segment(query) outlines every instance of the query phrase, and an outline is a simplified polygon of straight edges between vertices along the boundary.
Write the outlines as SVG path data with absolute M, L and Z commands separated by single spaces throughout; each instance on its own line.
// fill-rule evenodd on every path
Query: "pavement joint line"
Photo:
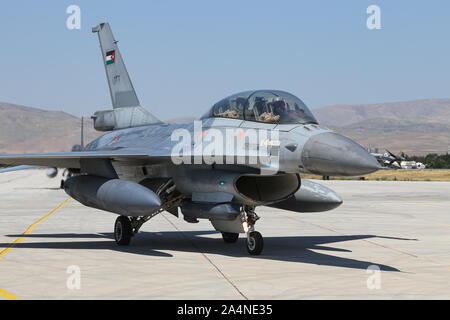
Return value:
M 393 251 L 396 252 L 410 256 L 415 258 L 419 258 L 419 257 L 413 254 L 403 251 L 393 248 L 383 245 L 377 243 L 366 239 L 358 239 L 360 240 L 376 246 L 382 247 Z M 348 234 L 342 233 L 335 230 L 331 228 L 317 224 L 310 222 L 305 221 L 299 218 L 293 220 L 299 220 L 303 222 L 314 226 L 319 228 L 334 232 L 335 233 L 344 236 L 349 236 Z
M 18 238 L 12 242 L 9 246 L 1 251 L 0 252 L 0 260 L 10 251 L 11 251 L 14 246 L 19 243 L 26 239 L 25 235 L 28 235 L 32 233 L 38 225 L 47 219 L 54 214 L 59 210 L 65 206 L 72 198 L 68 198 L 56 208 L 54 209 L 48 214 L 44 216 L 30 226 L 28 228 L 23 234 L 23 236 Z M 1 288 L 0 289 L 0 296 L 5 298 L 9 300 L 22 300 L 13 294 Z
M 418 258 L 418 256 L 410 253 L 393 248 L 389 247 L 390 246 L 383 245 L 373 241 L 365 239 L 358 239 L 360 240 L 376 246 L 382 247 L 396 252 L 400 253 L 416 258 Z M 310 224 L 320 228 L 334 232 L 338 234 L 348 236 L 348 234 L 342 233 L 335 230 L 331 228 L 327 227 L 318 224 L 310 223 L 309 221 Z
M 403 251 L 386 246 L 370 240 L 364 239 L 360 239 L 360 240 L 376 246 L 382 247 L 393 251 L 408 255 L 412 257 L 429 261 L 435 264 L 445 268 L 448 272 L 450 269 L 448 266 L 444 265 L 441 263 L 432 258 L 428 257 L 420 257 L 416 255 Z M 341 233 L 340 233 L 330 228 L 327 228 L 316 224 L 310 223 L 312 225 L 329 230 L 342 235 L 346 235 Z
M 360 240 L 376 246 L 382 247 L 393 251 L 396 252 L 411 256 L 412 257 L 420 259 L 422 258 L 423 259 L 431 262 L 445 268 L 448 271 L 450 271 L 450 267 L 447 266 L 431 258 L 427 257 L 420 257 L 416 255 L 403 251 L 396 249 L 383 245 L 376 243 L 376 242 L 365 239 L 360 239 Z M 303 222 L 317 227 L 320 228 L 334 232 L 341 235 L 348 235 L 339 232 L 328 227 L 323 226 L 309 222 L 307 222 L 301 219 L 297 219 Z
M 25 176 L 21 177 L 16 177 L 9 179 L 11 180 L 1 181 L 0 184 L 4 184 L 8 183 L 13 182 L 27 178 L 28 177 Z
M 415 258 L 419 258 L 419 257 L 413 254 L 396 249 L 383 245 L 377 243 L 366 239 L 358 239 L 360 240 L 376 246 L 382 247 L 393 251 L 407 255 L 408 255 Z M 348 234 L 342 233 L 335 230 L 331 228 L 327 227 L 317 224 L 305 221 L 301 219 L 297 219 L 303 222 L 317 227 L 323 229 L 339 234 L 339 235 L 348 236 Z
M 220 274 L 245 300 L 249 300 L 249 298 L 242 293 L 239 289 L 220 269 L 212 260 L 208 258 L 206 254 L 202 252 L 198 246 L 185 235 L 183 231 L 182 231 L 164 215 L 162 213 L 162 215 L 166 221 L 170 224 L 179 232 L 180 232 L 184 239 L 200 253 Z

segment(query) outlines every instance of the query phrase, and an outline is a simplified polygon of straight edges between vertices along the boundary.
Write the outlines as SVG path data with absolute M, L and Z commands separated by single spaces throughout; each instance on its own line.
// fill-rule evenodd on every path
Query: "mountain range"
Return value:
M 45 152 L 55 152 L 70 151 L 74 144 L 80 144 L 81 138 L 81 119 L 61 111 L 50 111 L 8 103 L 0 103 L 0 153 L 22 153 Z M 101 134 L 93 130 L 92 119 L 85 119 L 85 128 L 84 133 L 86 142 L 92 140 Z
M 420 100 L 358 105 L 335 105 L 312 110 L 320 123 L 331 128 L 344 135 L 348 136 L 367 148 L 376 149 L 381 153 L 386 149 L 396 153 L 404 152 L 409 155 L 424 155 L 430 153 L 447 153 L 450 141 L 450 99 L 426 99 Z

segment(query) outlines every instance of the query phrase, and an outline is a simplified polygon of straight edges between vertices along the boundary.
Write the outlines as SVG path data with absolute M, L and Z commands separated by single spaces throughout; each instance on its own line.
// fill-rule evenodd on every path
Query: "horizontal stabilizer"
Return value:
M 157 118 L 153 116 L 149 111 L 139 106 L 137 107 L 117 108 L 112 110 L 100 111 L 96 112 L 92 117 L 94 121 L 94 128 L 98 131 L 109 131 L 130 128 L 148 125 L 161 123 Z

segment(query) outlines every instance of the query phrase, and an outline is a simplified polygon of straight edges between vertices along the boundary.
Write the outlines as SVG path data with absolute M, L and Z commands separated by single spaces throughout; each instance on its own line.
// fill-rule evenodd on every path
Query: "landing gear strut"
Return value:
M 130 218 L 126 216 L 119 216 L 116 220 L 114 228 L 114 234 L 116 242 L 119 246 L 125 246 L 129 245 L 132 237 L 138 233 L 143 224 L 149 220 L 157 214 L 144 217 L 132 217 Z
M 125 246 L 129 245 L 132 237 L 138 233 L 142 225 L 160 213 L 166 210 L 167 211 L 173 208 L 177 208 L 183 199 L 183 195 L 180 195 L 173 192 L 176 189 L 172 179 L 169 179 L 166 183 L 159 187 L 156 193 L 159 196 L 163 203 L 160 209 L 146 216 L 135 217 L 119 216 L 116 220 L 114 228 L 114 234 L 116 242 L 119 246 Z
M 241 215 L 241 218 L 243 222 L 244 231 L 246 232 L 247 236 L 246 246 L 248 251 L 250 255 L 260 255 L 263 249 L 264 244 L 262 235 L 259 232 L 255 231 L 255 222 L 260 219 L 255 212 L 253 207 L 245 206 Z

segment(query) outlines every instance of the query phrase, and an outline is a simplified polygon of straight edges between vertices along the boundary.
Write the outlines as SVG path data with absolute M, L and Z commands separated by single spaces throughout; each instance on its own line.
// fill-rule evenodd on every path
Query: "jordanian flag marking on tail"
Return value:
M 106 64 L 109 65 L 115 63 L 115 50 L 111 51 L 110 51 L 106 53 Z

